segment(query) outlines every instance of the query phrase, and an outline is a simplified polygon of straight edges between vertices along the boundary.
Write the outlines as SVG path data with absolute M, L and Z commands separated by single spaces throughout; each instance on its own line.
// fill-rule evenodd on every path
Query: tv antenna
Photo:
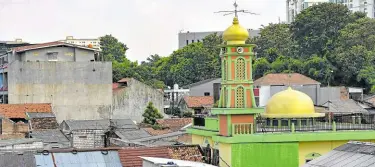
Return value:
M 233 5 L 235 9 L 232 11 L 219 11 L 214 13 L 225 13 L 224 16 L 231 15 L 231 14 L 235 14 L 235 17 L 238 17 L 238 13 L 244 13 L 254 15 L 260 15 L 256 13 L 254 13 L 248 10 L 245 10 L 241 9 L 243 10 L 238 10 L 238 5 L 236 1 L 235 2 Z

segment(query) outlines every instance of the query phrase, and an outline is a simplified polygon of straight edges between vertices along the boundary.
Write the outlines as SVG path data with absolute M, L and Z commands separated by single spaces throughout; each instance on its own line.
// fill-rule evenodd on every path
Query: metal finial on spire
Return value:
M 225 13 L 224 16 L 231 15 L 231 14 L 235 14 L 235 17 L 238 17 L 238 13 L 244 13 L 254 15 L 259 15 L 259 14 L 251 12 L 247 10 L 243 10 L 242 8 L 242 10 L 238 10 L 238 5 L 236 1 L 235 2 L 233 5 L 235 9 L 232 11 L 219 11 L 214 13 Z

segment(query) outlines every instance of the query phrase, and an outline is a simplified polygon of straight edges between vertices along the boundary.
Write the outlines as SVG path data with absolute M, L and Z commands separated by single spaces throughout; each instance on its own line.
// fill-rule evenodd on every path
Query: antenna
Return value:
M 232 11 L 219 11 L 214 13 L 225 13 L 224 16 L 231 15 L 231 14 L 235 14 L 235 17 L 238 17 L 238 13 L 244 13 L 254 15 L 259 15 L 259 14 L 251 12 L 252 11 L 245 10 L 241 9 L 243 10 L 238 10 L 238 5 L 236 1 L 235 2 L 233 5 L 235 9 Z

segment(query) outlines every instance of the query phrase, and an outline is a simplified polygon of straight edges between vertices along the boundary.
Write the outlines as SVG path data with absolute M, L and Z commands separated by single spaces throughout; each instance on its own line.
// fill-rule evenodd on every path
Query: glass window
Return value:
M 186 40 L 186 45 L 190 44 L 189 43 L 189 40 Z
M 278 126 L 278 120 L 272 120 L 273 124 L 273 126 Z
M 210 96 L 210 92 L 204 92 L 204 96 Z
M 307 124 L 307 120 L 301 120 L 301 126 L 306 126 Z

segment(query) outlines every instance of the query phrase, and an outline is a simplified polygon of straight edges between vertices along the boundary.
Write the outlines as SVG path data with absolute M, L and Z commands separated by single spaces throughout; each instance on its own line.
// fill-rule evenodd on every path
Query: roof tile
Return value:
M 49 103 L 41 103 L 39 104 L 0 104 L 0 114 L 7 118 L 26 118 L 26 112 L 52 112 L 51 104 Z
M 286 85 L 295 84 L 299 85 L 316 84 L 320 84 L 320 83 L 308 77 L 298 73 L 290 73 L 292 74 L 284 73 L 280 73 L 274 74 L 276 73 L 272 74 L 268 74 L 254 81 L 254 85 Z
M 81 46 L 80 46 L 72 44 L 64 43 L 65 42 L 53 41 L 55 42 L 50 42 L 38 44 L 24 46 L 12 48 L 15 52 L 22 52 L 30 50 L 34 50 L 34 49 L 50 47 L 57 46 L 62 46 L 62 45 L 66 46 L 77 47 L 89 50 L 97 50 L 92 48 Z
M 173 131 L 177 131 L 189 124 L 190 124 L 194 121 L 193 120 L 192 118 L 172 118 L 168 119 L 160 119 L 156 120 L 157 123 L 163 127 L 165 127 L 171 129 Z
M 206 106 L 212 106 L 214 104 L 214 100 L 213 96 L 186 96 L 185 95 L 184 100 L 189 108 L 200 108 Z

